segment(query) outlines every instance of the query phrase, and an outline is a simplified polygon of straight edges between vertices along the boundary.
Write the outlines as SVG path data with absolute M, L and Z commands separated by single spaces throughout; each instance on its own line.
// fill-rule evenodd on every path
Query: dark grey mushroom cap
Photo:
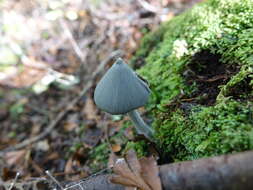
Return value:
M 104 111 L 113 114 L 124 114 L 140 107 L 144 106 L 148 100 L 150 92 L 148 85 L 136 75 L 134 71 L 126 64 L 124 62 L 120 57 L 114 64 L 107 72 L 102 78 L 96 87 L 94 95 L 94 99 L 97 106 Z

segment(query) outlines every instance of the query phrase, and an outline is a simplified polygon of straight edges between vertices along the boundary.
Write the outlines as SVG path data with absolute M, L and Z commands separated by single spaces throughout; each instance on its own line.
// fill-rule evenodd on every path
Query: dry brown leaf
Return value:
M 113 171 L 117 174 L 124 177 L 128 178 L 134 181 L 134 182 L 136 181 L 135 177 L 132 173 L 132 172 L 128 166 L 128 164 L 127 164 L 125 159 L 124 158 L 120 158 L 118 159 L 117 159 L 115 164 L 113 168 Z
M 133 181 L 127 178 L 123 178 L 123 177 L 118 175 L 114 175 L 111 179 L 111 182 L 123 185 L 129 187 L 136 187 L 136 183 Z
M 120 158 L 121 159 L 117 159 L 116 163 L 114 164 L 113 171 L 118 175 L 114 175 L 111 180 L 114 183 L 116 183 L 131 187 L 132 186 L 140 188 L 142 190 L 152 190 L 144 180 L 141 175 L 142 171 L 141 165 L 140 164 L 134 151 L 131 150 L 127 152 L 126 159 Z
M 152 190 L 162 190 L 161 181 L 159 175 L 159 171 L 156 160 L 155 161 L 154 157 L 149 157 L 147 158 L 145 157 L 140 159 L 140 162 L 142 170 L 142 176 L 146 183 L 150 186 Z
M 126 155 L 126 159 L 129 167 L 130 167 L 131 170 L 137 178 L 138 179 L 138 183 L 143 190 L 147 190 L 151 189 L 147 186 L 147 184 L 144 180 L 141 175 L 142 171 L 142 169 L 139 161 L 137 157 L 136 152 L 132 149 L 128 151 Z
M 68 132 L 72 131 L 79 126 L 75 123 L 71 122 L 68 122 L 64 124 L 64 130 Z
M 129 164 L 129 166 L 133 173 L 137 176 L 139 176 L 141 172 L 141 166 L 138 159 L 136 154 L 134 150 L 132 149 L 128 151 L 126 155 L 126 159 L 128 164 Z
M 135 187 L 125 187 L 125 190 L 137 190 L 137 188 Z
M 114 165 L 113 170 L 116 175 L 112 175 L 111 182 L 116 183 L 127 186 L 129 190 L 133 190 L 132 186 L 133 187 L 137 187 L 142 190 L 162 190 L 161 182 L 159 176 L 159 171 L 155 158 L 153 157 L 138 159 L 134 150 L 129 150 L 126 155 L 124 160 L 123 158 L 117 159 Z
M 118 144 L 113 144 L 112 147 L 112 151 L 115 152 L 119 152 L 121 150 L 121 146 Z
M 60 158 L 60 154 L 59 156 L 58 152 L 53 152 L 48 156 L 47 157 L 45 161 L 54 160 L 55 159 L 59 159 Z
M 18 150 L 20 151 L 15 151 L 7 152 L 5 156 L 5 161 L 6 161 L 8 165 L 16 165 L 20 164 L 24 161 L 26 152 L 26 150 Z
M 83 112 L 88 120 L 94 120 L 92 119 L 96 120 L 96 108 L 94 104 L 92 99 L 90 98 L 92 97 L 88 97 L 86 101 L 86 103 L 84 107 Z
M 9 168 L 5 167 L 2 169 L 1 179 L 2 177 L 3 181 L 13 180 L 15 177 L 17 173 L 17 172 L 14 171 Z
M 103 133 L 102 129 L 95 126 L 96 127 L 86 128 L 84 138 L 83 136 L 82 140 L 86 148 L 87 147 L 92 148 L 97 145 L 99 141 L 100 141 L 103 134 Z
M 72 131 L 73 130 L 79 126 L 78 124 L 79 120 L 79 114 L 75 113 L 74 114 L 70 114 L 67 118 L 67 120 L 64 124 L 64 130 L 68 132 Z
M 73 161 L 71 157 L 67 162 L 65 166 L 64 173 L 70 173 L 74 172 L 73 167 L 72 169 Z
M 48 66 L 47 65 L 46 63 L 38 61 L 32 58 L 28 58 L 28 56 L 23 62 L 22 69 L 17 70 L 16 72 L 6 76 L 0 82 L 0 84 L 4 86 L 8 86 L 16 88 L 19 88 L 28 87 L 32 85 L 43 78 L 46 75 Z
M 118 158 L 114 152 L 111 152 L 109 156 L 108 163 L 109 164 L 107 164 L 109 168 L 112 168 L 113 167 L 115 163 Z

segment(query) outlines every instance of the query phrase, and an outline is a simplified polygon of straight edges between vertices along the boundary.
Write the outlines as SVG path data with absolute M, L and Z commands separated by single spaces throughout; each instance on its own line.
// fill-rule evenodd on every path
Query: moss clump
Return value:
M 135 142 L 128 142 L 126 145 L 125 152 L 127 152 L 127 151 L 132 149 L 136 151 L 134 152 L 136 152 L 138 157 L 140 157 L 147 156 L 148 154 L 148 146 L 149 146 L 146 141 L 142 140 L 141 141 Z
M 163 144 L 163 150 L 167 151 L 173 159 L 186 160 L 200 158 L 200 157 L 218 155 L 224 153 L 253 149 L 253 104 L 244 104 L 234 101 L 228 100 L 211 107 L 195 106 L 191 111 L 187 118 L 180 109 L 172 113 L 171 116 L 161 121 L 156 122 L 156 126 L 161 126 L 158 131 L 157 135 Z
M 109 157 L 112 150 L 110 148 L 113 144 L 121 146 L 121 150 L 115 154 L 121 154 L 125 149 L 125 145 L 127 144 L 128 140 L 125 136 L 125 132 L 128 127 L 130 126 L 130 122 L 124 122 L 122 126 L 120 126 L 120 130 L 112 136 L 109 139 L 109 143 L 108 141 L 104 141 L 100 144 L 95 147 L 89 151 L 89 159 L 88 164 L 92 170 L 94 172 L 98 171 L 107 167 Z
M 252 0 L 207 0 L 161 26 L 159 30 L 146 36 L 133 61 L 145 58 L 146 65 L 140 69 L 139 73 L 149 81 L 152 91 L 152 96 L 148 108 L 155 118 L 154 125 L 160 145 L 167 154 L 175 160 L 186 160 L 232 152 L 253 149 L 252 139 L 253 135 L 252 107 L 253 101 L 253 56 L 252 52 L 253 46 L 253 5 Z
M 103 143 L 97 146 L 93 149 L 91 151 L 89 154 L 90 164 L 89 162 L 90 167 L 94 173 L 100 170 L 105 168 L 107 165 L 110 152 L 109 145 L 107 143 Z

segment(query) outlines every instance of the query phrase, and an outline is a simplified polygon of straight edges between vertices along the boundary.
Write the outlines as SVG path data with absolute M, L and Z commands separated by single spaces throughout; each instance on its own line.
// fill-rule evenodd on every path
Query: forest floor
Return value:
M 155 30 L 161 22 L 167 21 L 200 0 L 170 0 L 156 1 L 110 0 L 106 1 L 84 0 L 71 1 L 67 0 L 47 1 L 12 1 L 2 0 L 0 6 L 2 11 L 1 16 L 0 63 L 0 183 L 7 183 L 15 178 L 16 174 L 20 173 L 19 179 L 25 182 L 33 178 L 45 177 L 45 171 L 49 170 L 59 181 L 75 181 L 89 176 L 93 173 L 107 167 L 107 161 L 111 151 L 120 155 L 127 141 L 134 139 L 132 127 L 122 130 L 125 119 L 119 116 L 110 116 L 98 110 L 93 102 L 93 93 L 95 85 L 105 71 L 119 55 L 128 61 L 138 47 L 140 40 L 146 32 Z

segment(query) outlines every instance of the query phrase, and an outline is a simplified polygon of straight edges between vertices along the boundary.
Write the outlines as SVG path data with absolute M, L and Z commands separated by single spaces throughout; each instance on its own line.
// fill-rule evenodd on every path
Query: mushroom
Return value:
M 141 79 L 137 75 L 121 58 L 118 58 L 116 62 L 113 65 L 106 73 L 99 82 L 96 87 L 94 95 L 94 99 L 96 104 L 100 109 L 113 115 L 128 114 L 135 126 L 138 134 L 142 134 L 143 135 L 150 140 L 153 141 L 154 132 L 153 129 L 144 122 L 137 110 L 140 107 L 144 106 L 148 100 L 150 94 L 150 90 L 147 84 Z

